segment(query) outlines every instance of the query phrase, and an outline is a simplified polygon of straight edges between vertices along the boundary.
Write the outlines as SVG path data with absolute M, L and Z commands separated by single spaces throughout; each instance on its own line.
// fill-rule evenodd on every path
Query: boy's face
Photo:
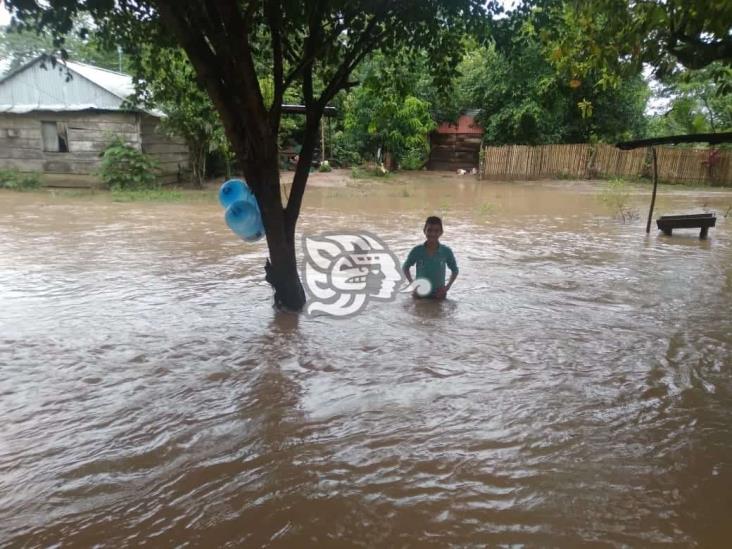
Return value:
M 433 242 L 438 241 L 443 232 L 441 224 L 430 224 L 432 223 L 426 225 L 424 229 L 424 233 L 428 241 Z

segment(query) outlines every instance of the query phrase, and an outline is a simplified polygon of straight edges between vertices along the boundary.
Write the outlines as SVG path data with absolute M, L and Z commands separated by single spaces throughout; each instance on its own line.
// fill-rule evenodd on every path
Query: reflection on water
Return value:
M 694 231 L 645 236 L 643 216 L 626 225 L 611 219 L 591 186 L 566 183 L 501 184 L 432 176 L 423 181 L 309 190 L 300 230 L 311 235 L 325 230 L 366 229 L 380 236 L 401 258 L 420 238 L 421 226 L 427 214 L 443 214 L 446 242 L 454 249 L 462 271 L 447 302 L 416 301 L 402 294 L 391 303 L 370 303 L 361 314 L 345 319 L 274 313 L 263 275 L 265 244 L 243 245 L 226 229 L 217 204 L 112 204 L 104 198 L 64 198 L 15 193 L 0 193 L 0 543 L 12 545 L 174 544 L 296 547 L 493 545 L 574 546 L 587 544 L 724 546 L 732 532 L 732 377 L 732 224 L 721 216 L 705 242 Z M 732 204 L 732 192 L 675 192 L 660 195 L 657 214 L 725 208 Z M 643 213 L 649 200 L 645 189 L 633 198 Z

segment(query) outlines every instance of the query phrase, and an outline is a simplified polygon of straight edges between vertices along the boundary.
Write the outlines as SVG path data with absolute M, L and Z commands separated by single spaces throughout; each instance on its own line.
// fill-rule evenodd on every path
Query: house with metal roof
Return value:
M 33 171 L 48 174 L 66 174 L 70 180 L 75 175 L 93 175 L 98 171 L 103 150 L 116 136 L 156 159 L 164 180 L 177 179 L 189 166 L 189 151 L 183 139 L 166 135 L 160 131 L 161 112 L 130 107 L 124 100 L 134 92 L 132 78 L 128 75 L 76 62 L 57 63 L 55 67 L 40 57 L 0 79 L 0 169 L 14 169 L 26 172 Z

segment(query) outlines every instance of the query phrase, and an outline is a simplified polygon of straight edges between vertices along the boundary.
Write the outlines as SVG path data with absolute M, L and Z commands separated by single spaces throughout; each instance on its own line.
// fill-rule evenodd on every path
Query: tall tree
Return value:
M 669 105 L 665 112 L 658 114 L 651 119 L 651 134 L 657 136 L 691 133 L 710 133 L 723 132 L 732 130 L 732 93 L 732 67 L 716 62 L 702 69 L 681 71 L 664 79 L 660 96 L 669 100 Z
M 574 88 L 554 66 L 545 58 L 541 42 L 535 33 L 518 25 L 518 29 L 500 41 L 471 49 L 458 67 L 459 76 L 456 80 L 456 96 L 461 97 L 464 104 L 480 108 L 479 120 L 485 129 L 485 140 L 492 144 L 539 144 L 568 142 L 607 141 L 642 136 L 644 132 L 643 113 L 648 94 L 647 86 L 639 75 L 622 76 L 622 86 L 612 87 L 595 86 L 599 75 L 591 73 Z
M 592 97 L 598 90 L 619 89 L 630 79 L 637 76 L 644 64 L 649 65 L 657 78 L 665 78 L 683 66 L 690 68 L 701 68 L 713 62 L 732 63 L 732 36 L 729 30 L 732 23 L 732 3 L 718 0 L 594 0 L 590 2 L 579 0 L 524 0 L 517 11 L 529 16 L 527 23 L 543 43 L 545 55 L 554 66 L 566 84 L 579 92 L 578 104 L 586 118 L 592 118 L 592 113 L 597 112 Z
M 209 153 L 217 152 L 222 159 L 227 157 L 229 146 L 218 114 L 207 94 L 200 86 L 192 67 L 183 51 L 179 48 L 143 47 L 130 61 L 130 67 L 134 77 L 136 97 L 131 101 L 136 104 L 141 103 L 151 108 L 158 108 L 167 114 L 162 121 L 164 129 L 185 139 L 190 152 L 192 177 L 195 183 L 202 185 L 206 174 L 206 163 Z
M 429 150 L 428 133 L 437 126 L 431 117 L 429 101 L 418 97 L 420 85 L 428 74 L 422 62 L 422 56 L 395 55 L 389 58 L 377 53 L 364 62 L 357 75 L 362 84 L 355 90 L 351 91 L 343 103 L 344 117 L 344 130 L 342 139 L 357 146 L 357 151 L 362 156 L 375 156 L 380 149 L 389 170 L 398 165 L 414 170 L 414 165 L 423 165 Z M 437 87 L 431 82 L 430 89 Z
M 652 65 L 658 77 L 663 77 L 674 71 L 679 64 L 690 69 L 700 69 L 716 61 L 732 65 L 732 2 L 716 0 L 648 0 L 642 1 L 620 0 L 524 0 L 524 8 L 532 12 L 547 48 L 550 59 L 571 78 L 581 80 L 590 71 L 601 71 L 600 85 L 615 85 L 624 70 L 636 70 L 643 62 Z M 547 25 L 547 21 L 562 22 Z
M 270 256 L 265 268 L 267 280 L 273 285 L 276 304 L 300 311 L 306 299 L 299 279 L 295 251 L 295 232 L 320 123 L 326 104 L 341 90 L 355 85 L 349 78 L 362 59 L 373 50 L 393 51 L 403 46 L 426 49 L 434 68 L 444 68 L 458 61 L 461 51 L 460 36 L 469 25 L 482 24 L 488 12 L 497 10 L 497 2 L 476 0 L 122 0 L 52 0 L 42 3 L 35 0 L 6 0 L 19 25 L 34 28 L 50 27 L 57 39 L 71 30 L 72 17 L 81 10 L 91 13 L 99 32 L 111 39 L 124 40 L 126 52 L 134 52 L 140 44 L 181 45 L 219 113 L 236 156 L 260 204 Z M 283 94 L 293 85 L 299 86 L 306 108 L 305 127 L 301 152 L 287 204 L 282 203 L 278 162 L 278 134 Z M 263 52 L 270 58 L 266 75 L 273 80 L 273 99 L 269 107 L 264 101 L 254 57 Z

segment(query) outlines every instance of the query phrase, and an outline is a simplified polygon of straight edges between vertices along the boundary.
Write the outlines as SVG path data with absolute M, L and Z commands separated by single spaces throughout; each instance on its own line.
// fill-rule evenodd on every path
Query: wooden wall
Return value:
M 136 114 L 132 113 L 83 111 L 77 112 L 47 112 L 39 111 L 25 114 L 0 113 L 0 169 L 12 168 L 21 171 L 31 171 L 60 174 L 91 174 L 98 170 L 101 153 L 115 135 L 140 148 L 140 139 Z M 41 131 L 41 121 L 53 121 L 66 124 L 69 152 L 52 152 L 44 151 Z
M 141 121 L 141 139 L 142 151 L 155 158 L 166 181 L 175 180 L 185 177 L 190 168 L 189 151 L 184 139 L 167 135 L 159 129 L 160 119 L 143 113 Z
M 459 169 L 471 170 L 478 167 L 479 153 L 482 136 L 478 134 L 439 133 L 433 132 L 430 136 L 430 155 L 427 167 L 431 170 L 446 170 L 453 171 Z
M 32 171 L 50 174 L 87 175 L 96 173 L 99 169 L 102 152 L 114 137 L 118 136 L 138 149 L 150 154 L 158 161 L 165 179 L 188 169 L 188 150 L 182 140 L 169 138 L 156 131 L 158 119 L 152 116 L 126 112 L 81 111 L 77 112 L 47 112 L 39 111 L 25 114 L 0 113 L 0 169 L 14 169 L 27 172 Z M 66 124 L 69 152 L 44 152 L 41 125 L 44 120 Z

